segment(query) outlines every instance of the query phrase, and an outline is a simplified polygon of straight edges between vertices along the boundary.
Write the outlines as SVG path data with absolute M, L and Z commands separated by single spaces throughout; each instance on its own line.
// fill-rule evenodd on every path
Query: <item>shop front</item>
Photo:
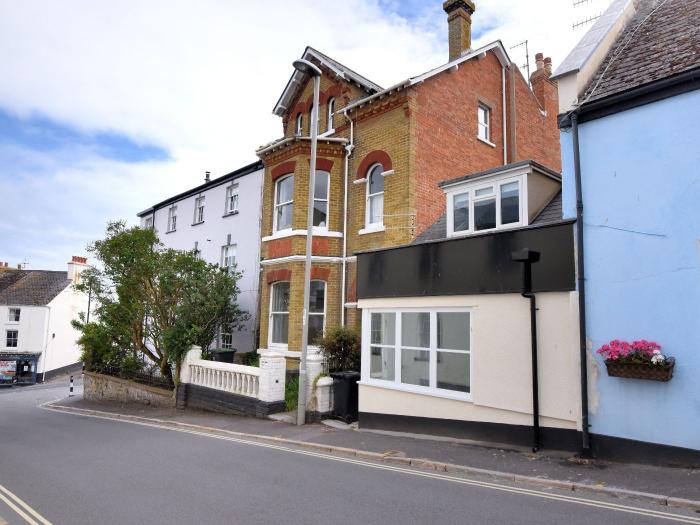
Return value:
M 36 383 L 37 365 L 39 354 L 19 353 L 0 353 L 0 385 L 5 386 L 10 386 L 16 384 L 32 384 Z

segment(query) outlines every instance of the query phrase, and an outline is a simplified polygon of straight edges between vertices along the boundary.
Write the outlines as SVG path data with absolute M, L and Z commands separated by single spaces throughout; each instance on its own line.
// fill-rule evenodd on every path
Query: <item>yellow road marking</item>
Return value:
M 0 484 L 0 497 L 7 505 L 24 519 L 31 525 L 53 525 L 40 514 L 21 499 L 5 487 Z M 36 518 L 37 522 L 32 518 Z
M 678 522 L 700 525 L 700 518 L 665 512 L 579 497 L 549 493 L 541 491 L 470 479 L 382 464 L 361 460 L 281 446 L 228 436 L 224 436 L 207 432 L 182 428 L 175 428 L 160 424 L 144 421 L 137 421 L 115 417 L 111 414 L 99 415 L 76 412 L 71 413 L 83 417 L 89 417 L 114 421 L 190 434 L 205 437 L 309 456 L 344 463 L 348 463 L 371 468 L 396 472 L 421 477 L 441 480 L 456 483 L 524 495 L 600 508 Z M 54 408 L 44 403 L 41 408 L 58 412 L 67 412 L 67 410 Z

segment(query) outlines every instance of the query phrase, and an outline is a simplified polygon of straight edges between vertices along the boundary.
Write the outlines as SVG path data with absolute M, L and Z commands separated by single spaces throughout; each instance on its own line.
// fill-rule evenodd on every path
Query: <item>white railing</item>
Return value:
M 196 385 L 240 395 L 257 398 L 259 390 L 259 384 L 260 368 L 227 363 L 208 361 L 199 359 L 189 363 L 189 383 Z

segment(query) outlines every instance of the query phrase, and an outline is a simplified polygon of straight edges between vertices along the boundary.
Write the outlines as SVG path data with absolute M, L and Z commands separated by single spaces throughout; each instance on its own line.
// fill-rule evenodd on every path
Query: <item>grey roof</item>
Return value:
M 559 66 L 556 70 L 551 78 L 553 80 L 571 73 L 577 72 L 582 68 L 615 25 L 620 17 L 624 15 L 628 8 L 632 10 L 631 5 L 635 0 L 614 0 L 606 10 L 596 21 L 589 31 L 582 38 Z
M 66 271 L 26 270 L 0 271 L 0 304 L 6 305 L 29 306 L 40 306 L 47 305 L 62 291 L 71 284 Z
M 561 221 L 563 219 L 562 204 L 562 194 L 560 190 L 552 199 L 535 218 L 530 224 L 534 226 L 552 223 Z
M 539 226 L 562 221 L 562 195 L 560 190 L 531 223 L 530 226 Z M 446 223 L 446 213 L 443 213 L 435 223 L 434 223 L 414 239 L 411 244 L 418 244 L 431 241 L 443 240 L 447 238 Z
M 584 103 L 600 99 L 698 68 L 700 64 L 700 0 L 639 0 L 636 14 L 618 38 L 592 80 L 582 98 Z
M 465 181 L 472 180 L 482 177 L 493 175 L 522 167 L 531 167 L 558 180 L 561 180 L 561 174 L 542 165 L 532 160 L 523 160 L 500 166 L 479 172 L 473 173 L 453 179 L 441 182 L 437 185 L 442 188 L 446 186 Z

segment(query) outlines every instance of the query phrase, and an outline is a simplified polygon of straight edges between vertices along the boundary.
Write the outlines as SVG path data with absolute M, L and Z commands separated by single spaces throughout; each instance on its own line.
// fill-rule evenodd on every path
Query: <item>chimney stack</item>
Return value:
M 471 16 L 475 10 L 475 3 L 471 0 L 445 0 L 442 7 L 448 16 L 449 61 L 452 61 L 460 57 L 471 49 Z
M 210 171 L 206 171 L 205 174 L 205 183 L 211 182 L 210 181 Z
M 87 258 L 78 256 L 72 256 L 71 261 L 68 263 L 67 268 L 68 278 L 75 283 L 79 283 L 80 279 L 79 280 L 80 273 L 84 270 L 87 265 Z
M 546 57 L 544 60 L 544 68 L 547 78 L 551 77 L 552 73 L 552 61 L 551 57 Z

